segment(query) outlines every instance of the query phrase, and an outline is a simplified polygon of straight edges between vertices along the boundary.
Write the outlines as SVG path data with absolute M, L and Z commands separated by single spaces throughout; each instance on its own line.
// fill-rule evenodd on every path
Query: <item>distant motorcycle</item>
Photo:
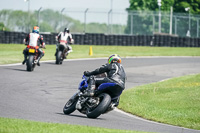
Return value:
M 65 58 L 65 54 L 69 49 L 68 48 L 68 44 L 63 43 L 59 43 L 58 46 L 57 50 L 58 50 L 56 54 L 56 64 L 62 64 L 62 63 Z
M 79 91 L 72 96 L 65 105 L 63 109 L 64 114 L 70 114 L 76 110 L 77 110 L 81 113 L 86 114 L 88 118 L 96 118 L 100 116 L 100 115 L 108 112 L 114 109 L 116 104 L 115 105 L 114 100 L 118 99 L 119 96 L 115 97 L 110 97 L 113 95 L 108 93 L 110 92 L 104 92 L 103 89 L 108 86 L 111 86 L 115 83 L 105 83 L 101 84 L 98 88 L 95 89 L 95 93 L 94 96 L 90 97 L 81 95 L 87 90 L 88 85 L 87 81 L 89 77 L 87 77 L 83 75 L 82 80 L 80 83 L 79 87 Z
M 26 62 L 27 70 L 28 71 L 33 71 L 37 64 L 37 60 L 39 56 L 38 50 L 34 47 L 30 47 L 28 51 L 28 58 Z M 44 47 L 39 47 L 42 48 Z

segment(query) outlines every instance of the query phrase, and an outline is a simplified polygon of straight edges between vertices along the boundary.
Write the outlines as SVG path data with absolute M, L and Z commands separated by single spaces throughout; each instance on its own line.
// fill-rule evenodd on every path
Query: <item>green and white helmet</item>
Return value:
M 121 63 L 121 57 L 119 55 L 115 54 L 112 55 L 108 58 L 108 62 L 109 64 L 115 62 Z

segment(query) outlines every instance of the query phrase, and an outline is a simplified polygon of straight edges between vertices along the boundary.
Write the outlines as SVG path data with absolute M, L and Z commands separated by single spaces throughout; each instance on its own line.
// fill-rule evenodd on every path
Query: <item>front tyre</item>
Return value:
M 107 94 L 107 93 L 103 93 L 98 96 L 100 98 L 100 102 L 98 106 L 94 108 L 90 109 L 88 109 L 86 113 L 88 118 L 96 118 L 100 116 L 100 115 L 106 111 L 109 106 L 111 102 L 111 98 L 110 95 Z
M 70 114 L 76 110 L 76 104 L 78 100 L 79 99 L 70 99 L 65 105 L 63 109 L 64 114 Z
M 34 63 L 34 56 L 32 55 L 30 55 L 27 61 L 27 71 L 33 71 L 34 69 L 33 65 Z
M 62 64 L 62 58 L 61 60 L 62 56 L 62 51 L 58 51 L 57 55 L 56 56 L 56 64 Z

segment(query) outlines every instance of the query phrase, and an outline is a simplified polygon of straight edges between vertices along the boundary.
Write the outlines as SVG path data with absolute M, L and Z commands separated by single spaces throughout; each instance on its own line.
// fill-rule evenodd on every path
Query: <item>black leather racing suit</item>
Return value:
M 110 64 L 106 64 L 99 68 L 91 72 L 89 72 L 86 74 L 85 74 L 86 76 L 102 74 L 102 73 L 106 73 L 107 75 L 107 77 L 101 78 L 94 78 L 95 83 L 96 87 L 97 87 L 103 83 L 116 83 L 116 86 L 112 87 L 107 87 L 109 88 L 104 89 L 104 91 L 108 91 L 112 94 L 111 97 L 119 96 L 125 88 L 125 84 L 126 76 L 123 66 L 120 63 L 114 62 Z M 91 78 L 90 78 L 90 80 L 93 80 Z M 88 81 L 90 82 L 92 81 L 90 81 Z

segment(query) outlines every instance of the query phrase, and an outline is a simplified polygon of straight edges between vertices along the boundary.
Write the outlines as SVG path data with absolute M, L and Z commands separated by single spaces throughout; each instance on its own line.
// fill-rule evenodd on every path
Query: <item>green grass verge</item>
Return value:
M 119 108 L 125 111 L 150 120 L 161 122 L 193 129 L 197 129 L 200 130 L 200 74 L 192 75 L 175 78 L 161 82 L 140 86 L 124 91 L 121 97 L 120 101 Z
M 126 91 L 122 94 L 119 107 L 121 109 L 144 118 L 160 122 L 196 129 L 200 129 L 200 94 L 199 90 L 200 86 L 200 75 L 193 76 L 188 76 L 180 78 L 177 78 L 163 82 L 137 87 Z M 160 47 L 146 47 L 124 46 L 92 46 L 93 50 L 93 56 L 89 56 L 89 45 L 72 45 L 74 52 L 70 54 L 68 58 L 74 59 L 75 58 L 86 58 L 107 57 L 112 54 L 115 53 L 119 54 L 121 57 L 134 56 L 200 56 L 200 48 Z M 116 130 L 101 128 L 96 128 L 84 126 L 78 126 L 63 124 L 44 123 L 21 120 L 16 119 L 0 118 L 0 132 L 5 132 L 9 133 L 13 132 L 17 133 L 32 132 L 57 132 L 75 132 L 79 133 L 90 132 L 94 133 L 101 132 L 115 132 L 113 133 L 122 132 L 135 132 L 133 131 Z M 22 62 L 23 58 L 22 52 L 26 45 L 18 44 L 0 44 L 0 64 L 5 64 L 18 63 Z M 45 51 L 45 55 L 42 60 L 55 60 L 55 45 L 47 45 Z
M 94 127 L 83 126 L 75 125 L 64 124 L 52 123 L 37 122 L 25 120 L 15 119 L 4 118 L 0 118 L 0 133 L 144 133 L 146 132 L 134 131 L 122 130 L 110 129 Z
M 92 46 L 93 55 L 89 57 L 89 45 L 72 45 L 73 51 L 70 55 L 69 53 L 69 59 L 82 58 L 88 58 L 105 57 L 109 57 L 110 55 L 115 53 L 120 55 L 121 57 L 134 56 L 200 56 L 200 48 L 170 47 L 148 47 L 128 46 L 98 46 L 96 45 Z M 0 44 L 0 64 L 5 64 L 20 63 L 22 62 L 24 57 L 23 56 L 22 52 L 23 50 L 26 46 L 22 44 Z M 55 60 L 55 55 L 54 57 L 56 45 L 46 45 L 45 54 L 45 55 L 42 59 L 42 61 L 47 60 Z

